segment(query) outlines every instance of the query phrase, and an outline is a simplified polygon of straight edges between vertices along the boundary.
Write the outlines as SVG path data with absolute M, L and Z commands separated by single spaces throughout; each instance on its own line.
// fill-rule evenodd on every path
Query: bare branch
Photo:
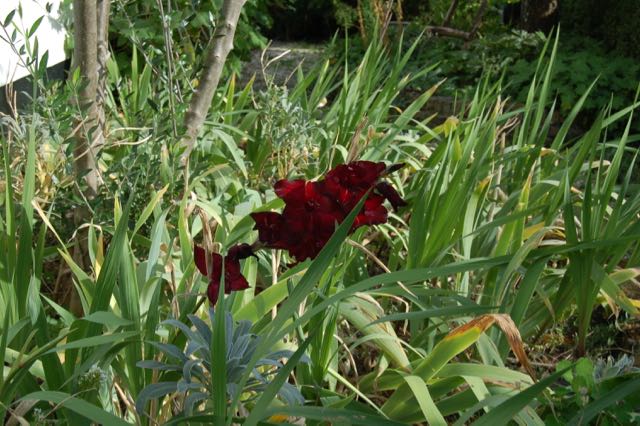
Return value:
M 440 35 L 445 36 L 464 39 L 464 40 L 468 40 L 470 37 L 470 33 L 460 30 L 448 27 L 436 26 L 427 26 L 425 31 Z
M 476 34 L 482 24 L 482 21 L 487 9 L 488 4 L 488 0 L 482 0 L 481 4 L 480 4 L 475 16 L 472 27 L 469 33 L 470 37 L 471 38 L 475 37 Z
M 441 26 L 430 26 L 426 27 L 426 31 L 439 35 L 464 39 L 468 41 L 475 37 L 482 23 L 482 20 L 486 12 L 488 4 L 488 0 L 482 0 L 476 13 L 473 22 L 471 30 L 468 32 L 449 27 L 449 25 L 458 6 L 458 0 L 452 0 L 446 15 Z
M 97 0 L 97 75 L 96 103 L 100 132 L 104 135 L 106 131 L 106 121 L 104 107 L 104 102 L 106 97 L 107 69 L 106 65 L 110 55 L 108 39 L 109 23 L 111 0 Z M 99 140 L 100 145 L 96 146 L 96 150 L 99 150 L 105 140 Z
M 194 145 L 197 136 L 204 122 L 210 107 L 214 94 L 219 82 L 228 54 L 232 50 L 235 31 L 242 8 L 246 0 L 225 0 L 223 4 L 220 22 L 217 24 L 200 78 L 198 87 L 193 95 L 187 112 L 184 119 L 185 131 L 183 142 L 185 149 L 182 159 L 185 164 Z
M 450 23 L 457 8 L 458 4 L 458 0 L 452 0 L 452 1 L 447 12 L 445 17 L 441 25 L 441 27 L 447 27 Z

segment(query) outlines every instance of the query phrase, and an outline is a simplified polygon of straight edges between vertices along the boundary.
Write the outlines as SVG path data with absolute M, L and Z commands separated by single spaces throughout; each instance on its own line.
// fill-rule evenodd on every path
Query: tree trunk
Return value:
M 191 99 L 189 107 L 184 119 L 185 135 L 183 139 L 184 152 L 182 160 L 185 165 L 209 110 L 211 103 L 219 82 L 227 56 L 232 49 L 235 31 L 242 8 L 246 0 L 225 0 L 222 7 L 220 22 L 217 25 L 213 35 L 202 72 L 199 80 L 199 84 Z
M 79 109 L 80 114 L 74 139 L 73 160 L 79 196 L 85 202 L 74 209 L 74 223 L 77 228 L 76 241 L 73 254 L 74 260 L 82 269 L 88 272 L 91 267 L 88 256 L 87 243 L 87 228 L 80 228 L 91 219 L 91 211 L 87 204 L 97 196 L 100 179 L 99 172 L 96 161 L 97 152 L 104 143 L 104 128 L 105 124 L 104 101 L 106 86 L 106 63 L 109 54 L 108 43 L 108 26 L 110 6 L 110 0 L 73 0 L 74 18 L 74 46 L 72 76 L 78 70 L 80 78 L 75 101 Z M 81 302 L 75 290 L 72 286 L 68 290 L 70 310 L 77 315 L 82 312 Z
M 97 14 L 97 0 L 74 0 L 73 6 L 74 12 L 74 44 L 73 70 L 79 68 L 80 82 L 76 100 L 79 108 L 82 112 L 78 129 L 75 136 L 74 157 L 74 163 L 75 173 L 83 195 L 89 200 L 96 196 L 98 185 L 98 176 L 95 155 L 95 145 L 101 144 L 103 136 L 99 125 L 97 102 L 96 103 L 98 81 L 97 40 L 98 35 Z

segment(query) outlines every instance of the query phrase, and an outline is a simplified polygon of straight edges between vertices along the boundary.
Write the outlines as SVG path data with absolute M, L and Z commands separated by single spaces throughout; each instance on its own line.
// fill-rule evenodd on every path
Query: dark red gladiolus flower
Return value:
M 386 182 L 379 182 L 383 176 L 399 169 L 402 165 L 392 165 L 388 167 L 382 162 L 356 161 L 335 167 L 326 174 L 325 178 L 314 182 L 302 180 L 279 180 L 274 186 L 275 193 L 286 203 L 282 214 L 271 212 L 258 212 L 251 215 L 255 222 L 259 235 L 259 240 L 264 247 L 276 249 L 286 249 L 298 261 L 315 258 L 334 232 L 336 225 L 340 224 L 368 191 L 370 191 L 362 209 L 356 217 L 351 232 L 361 226 L 386 223 L 388 210 L 383 205 L 385 199 L 389 201 L 396 210 L 406 204 L 394 188 Z
M 230 248 L 228 253 L 224 260 L 225 276 L 224 274 L 225 293 L 228 294 L 232 291 L 237 291 L 246 289 L 250 286 L 241 272 L 240 265 L 240 260 L 244 259 L 250 256 L 254 255 L 251 246 L 247 244 L 240 244 Z M 194 257 L 197 268 L 203 275 L 209 278 L 209 284 L 207 290 L 207 295 L 210 302 L 213 306 L 217 301 L 221 278 L 223 257 L 217 253 L 210 253 L 210 262 L 211 272 L 208 271 L 207 265 L 206 250 L 194 244 Z

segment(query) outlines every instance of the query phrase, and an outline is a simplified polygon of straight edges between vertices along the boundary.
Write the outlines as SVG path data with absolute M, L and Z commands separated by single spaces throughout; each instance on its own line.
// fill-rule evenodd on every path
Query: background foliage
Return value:
M 612 1 L 571 0 L 562 2 L 561 13 L 561 18 L 563 29 L 576 32 L 583 36 L 599 40 L 607 50 L 614 50 L 637 59 L 639 54 L 637 47 L 639 41 L 638 37 L 637 26 L 640 21 L 640 11 L 636 2 L 632 0 Z M 584 40 L 589 44 L 589 39 Z

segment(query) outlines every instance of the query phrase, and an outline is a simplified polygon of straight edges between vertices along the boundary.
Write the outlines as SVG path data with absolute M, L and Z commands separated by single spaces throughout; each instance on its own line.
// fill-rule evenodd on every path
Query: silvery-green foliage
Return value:
M 161 372 L 178 372 L 181 377 L 176 381 L 163 381 L 149 385 L 140 392 L 136 402 L 137 412 L 142 413 L 147 402 L 175 392 L 184 393 L 183 413 L 191 416 L 198 404 L 210 399 L 211 381 L 211 363 L 212 355 L 210 350 L 215 322 L 214 309 L 208 311 L 211 327 L 206 322 L 194 315 L 187 315 L 193 327 L 174 319 L 167 320 L 162 323 L 176 328 L 186 336 L 187 342 L 184 350 L 172 344 L 154 342 L 150 343 L 164 354 L 166 362 L 151 360 L 144 360 L 137 363 L 139 367 L 157 370 Z M 226 349 L 227 395 L 232 398 L 240 392 L 252 395 L 245 402 L 249 401 L 264 390 L 283 365 L 280 360 L 290 358 L 293 352 L 288 350 L 274 351 L 261 358 L 257 363 L 249 380 L 242 390 L 237 384 L 259 345 L 260 337 L 250 332 L 252 324 L 249 320 L 234 322 L 230 313 L 226 313 L 225 329 Z M 296 387 L 288 383 L 284 383 L 277 396 L 288 405 L 300 404 L 304 403 L 304 398 Z M 308 357 L 303 357 L 302 362 L 308 362 Z
M 621 376 L 626 374 L 638 372 L 640 369 L 636 368 L 634 364 L 634 357 L 628 356 L 624 354 L 616 361 L 612 356 L 608 356 L 606 360 L 602 358 L 597 359 L 594 367 L 594 378 L 599 382 L 612 378 Z

